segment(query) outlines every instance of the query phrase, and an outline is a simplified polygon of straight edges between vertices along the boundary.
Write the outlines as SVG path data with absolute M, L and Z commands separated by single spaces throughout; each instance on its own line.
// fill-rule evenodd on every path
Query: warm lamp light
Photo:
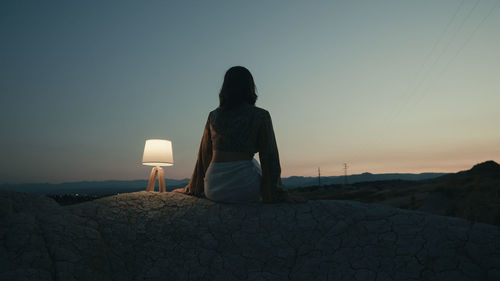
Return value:
M 170 140 L 158 139 L 147 139 L 145 145 L 142 163 L 148 166 L 153 166 L 148 182 L 147 191 L 154 191 L 154 187 L 157 175 L 158 176 L 159 186 L 159 192 L 166 192 L 165 181 L 165 176 L 163 168 L 160 166 L 172 166 L 173 164 L 172 142 Z

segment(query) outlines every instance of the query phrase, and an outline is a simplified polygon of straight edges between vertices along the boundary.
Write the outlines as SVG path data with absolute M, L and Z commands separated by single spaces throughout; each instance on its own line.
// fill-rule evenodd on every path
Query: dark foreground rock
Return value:
M 470 222 L 466 220 L 349 201 L 310 201 L 306 204 L 249 204 L 245 205 L 221 204 L 177 193 L 164 193 L 140 192 L 118 195 L 76 205 L 61 207 L 50 198 L 0 190 L 0 280 L 441 280 L 500 280 L 500 228 L 492 225 Z

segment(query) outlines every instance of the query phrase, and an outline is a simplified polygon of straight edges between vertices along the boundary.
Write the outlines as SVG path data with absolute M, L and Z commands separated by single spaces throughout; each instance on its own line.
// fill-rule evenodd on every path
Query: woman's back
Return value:
M 213 151 L 228 152 L 235 152 L 253 157 L 254 153 L 259 152 L 259 145 L 263 142 L 258 138 L 263 136 L 261 130 L 269 114 L 266 110 L 256 107 L 256 106 L 244 103 L 234 108 L 228 110 L 224 110 L 220 108 L 213 110 L 209 115 L 210 133 Z

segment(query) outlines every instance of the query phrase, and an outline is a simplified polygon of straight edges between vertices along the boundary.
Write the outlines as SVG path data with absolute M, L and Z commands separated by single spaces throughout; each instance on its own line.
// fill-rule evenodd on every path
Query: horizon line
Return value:
M 4 182 L 0 183 L 0 185 L 15 185 L 38 184 L 60 184 L 77 183 L 90 182 L 88 183 L 95 182 L 111 182 L 116 181 L 114 182 L 123 181 L 148 181 L 148 179 L 105 179 L 101 180 L 76 180 L 72 181 L 52 182 Z M 396 174 L 421 175 L 422 174 L 446 174 L 459 173 L 457 172 L 423 172 L 419 173 L 403 172 L 388 172 L 380 173 L 362 172 L 364 173 L 351 174 L 347 174 L 347 176 L 353 176 L 367 174 L 375 175 Z M 282 179 L 294 177 L 311 178 L 318 178 L 318 176 L 311 176 L 291 175 L 293 176 L 281 177 Z M 174 180 L 179 181 L 190 180 L 190 177 L 186 178 L 168 178 L 167 176 L 166 180 Z M 329 175 L 327 176 L 321 175 L 321 178 L 338 177 L 343 177 L 346 175 Z

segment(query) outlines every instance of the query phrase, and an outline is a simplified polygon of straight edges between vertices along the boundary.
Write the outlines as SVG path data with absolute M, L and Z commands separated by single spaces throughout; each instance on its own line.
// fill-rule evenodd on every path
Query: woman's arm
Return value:
M 212 144 L 210 130 L 210 114 L 209 114 L 204 130 L 201 142 L 195 167 L 191 178 L 188 184 L 184 189 L 184 193 L 200 197 L 202 192 L 204 191 L 204 179 L 206 171 L 211 161 L 212 157 Z
M 259 156 L 262 169 L 261 194 L 264 203 L 279 202 L 286 200 L 286 191 L 282 189 L 281 176 L 281 170 L 278 151 L 271 118 L 270 114 L 266 111 L 263 122 L 262 122 L 259 133 Z

